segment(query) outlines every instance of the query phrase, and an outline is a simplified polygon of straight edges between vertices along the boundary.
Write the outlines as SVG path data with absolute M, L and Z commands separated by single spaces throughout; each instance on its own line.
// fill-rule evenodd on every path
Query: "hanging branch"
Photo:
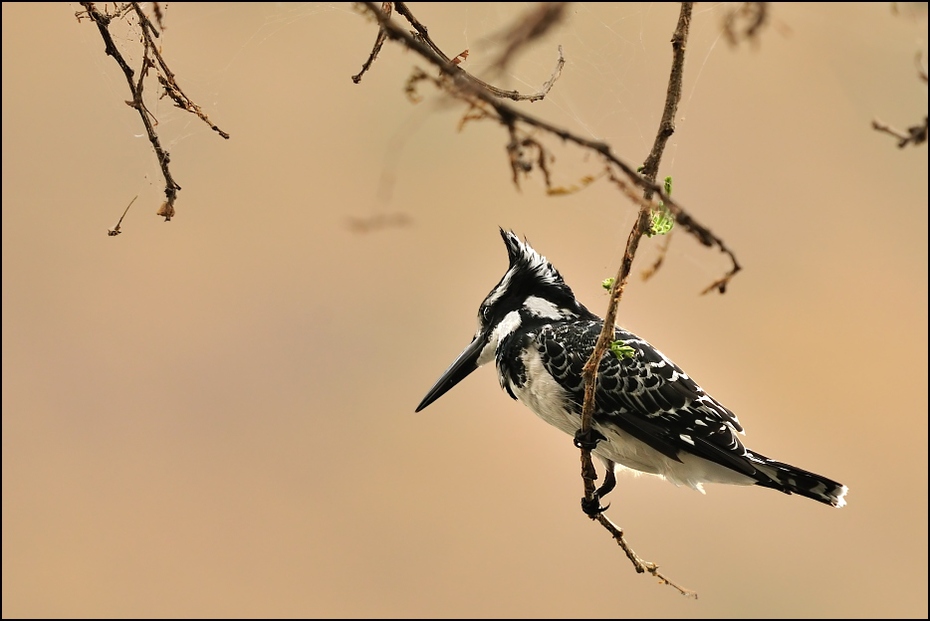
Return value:
M 925 116 L 923 123 L 921 124 L 908 127 L 905 131 L 898 130 L 878 120 L 873 120 L 872 125 L 874 130 L 891 135 L 898 140 L 897 145 L 900 149 L 910 145 L 917 146 L 927 141 L 928 137 L 928 117 Z
M 502 101 L 501 91 L 472 76 L 444 53 L 429 37 L 427 28 L 412 16 L 404 3 L 394 3 L 394 9 L 414 27 L 415 35 L 392 22 L 389 12 L 373 3 L 362 3 L 379 23 L 379 37 L 397 41 L 424 58 L 439 70 L 439 76 L 432 76 L 417 68 L 407 83 L 408 94 L 414 98 L 416 84 L 425 81 L 470 105 L 462 122 L 485 119 L 494 120 L 507 128 L 510 139 L 506 150 L 515 184 L 536 167 L 542 172 L 548 193 L 554 194 L 567 193 L 565 189 L 552 187 L 547 162 L 552 160 L 544 146 L 524 131 L 523 126 L 541 131 L 596 153 L 605 164 L 603 174 L 623 193 L 640 207 L 639 216 L 630 234 L 622 263 L 614 283 L 604 329 L 591 359 L 585 367 L 586 389 L 582 429 L 589 429 L 597 366 L 613 336 L 617 305 L 630 272 L 631 265 L 641 237 L 650 227 L 652 211 L 658 206 L 656 196 L 679 225 L 708 247 L 716 247 L 732 261 L 730 270 L 704 290 L 724 293 L 729 282 L 741 268 L 734 254 L 722 240 L 698 222 L 656 182 L 656 175 L 665 144 L 674 131 L 674 119 L 681 93 L 681 83 L 685 50 L 693 3 L 683 3 L 678 25 L 672 40 L 674 56 L 664 112 L 654 145 L 640 173 L 615 155 L 607 143 L 587 139 L 528 114 Z M 626 543 L 622 531 L 601 513 L 595 518 L 612 534 L 639 573 L 647 572 L 686 595 L 696 597 L 694 592 L 676 585 L 659 572 L 656 564 L 641 559 Z M 594 498 L 596 474 L 589 451 L 582 450 L 582 472 L 587 500 Z M 588 176 L 581 181 L 585 186 L 596 178 Z
M 377 57 L 386 39 L 386 35 L 383 28 L 380 28 L 371 52 L 368 58 L 358 73 L 352 76 L 352 81 L 356 84 L 360 83 L 362 76 L 367 72 L 371 65 Z M 389 2 L 382 2 L 381 9 L 387 19 L 391 17 L 393 3 Z
M 926 114 L 923 123 L 911 126 L 904 131 L 898 130 L 876 119 L 872 123 L 873 130 L 888 134 L 898 139 L 897 146 L 902 149 L 909 145 L 917 146 L 926 142 L 928 138 L 928 118 Z M 918 68 L 918 77 L 925 85 L 928 81 L 928 76 L 926 71 L 920 65 L 920 55 L 919 53 L 917 58 Z
M 879 132 L 887 134 L 897 139 L 897 146 L 902 149 L 909 145 L 917 146 L 928 141 L 928 117 L 925 115 L 923 122 L 908 127 L 903 131 L 895 128 L 877 119 L 872 120 L 872 128 Z M 928 76 L 927 71 L 923 66 L 923 52 L 917 52 L 915 59 L 918 79 L 926 85 L 928 82 Z M 893 4 L 893 12 L 897 13 L 897 9 Z
M 588 139 L 542 120 L 504 102 L 493 92 L 488 90 L 485 83 L 471 75 L 456 63 L 449 60 L 429 38 L 427 28 L 415 20 L 416 35 L 395 24 L 373 3 L 361 3 L 376 19 L 385 36 L 400 43 L 418 54 L 440 70 L 440 77 L 432 77 L 417 69 L 408 82 L 428 81 L 449 94 L 466 102 L 471 106 L 465 120 L 492 119 L 507 127 L 511 140 L 506 149 L 516 178 L 532 170 L 532 161 L 513 156 L 522 153 L 522 146 L 532 143 L 540 149 L 544 149 L 539 142 L 524 136 L 520 124 L 536 129 L 595 153 L 602 159 L 612 178 L 616 179 L 615 168 L 635 186 L 651 193 L 650 200 L 658 197 L 680 226 L 707 247 L 716 247 L 730 259 L 731 267 L 723 276 L 709 285 L 702 293 L 713 291 L 724 293 L 729 282 L 741 269 L 735 255 L 722 239 L 696 220 L 677 202 L 666 193 L 662 185 L 639 174 L 634 167 L 617 157 L 607 143 Z M 401 3 L 395 3 L 395 9 L 399 12 Z M 554 191 L 548 184 L 546 190 Z
M 422 54 L 428 48 L 430 55 L 426 58 L 435 64 L 438 60 L 440 68 L 445 71 L 451 68 L 458 68 L 463 75 L 467 75 L 475 88 L 479 88 L 497 98 L 534 102 L 544 99 L 558 78 L 565 63 L 561 47 L 556 67 L 549 79 L 538 92 L 526 95 L 515 90 L 505 91 L 469 74 L 459 67 L 459 57 L 467 56 L 467 50 L 454 59 L 450 59 L 432 40 L 429 36 L 427 27 L 415 17 L 404 2 L 387 3 L 383 2 L 380 11 L 371 3 L 362 3 L 378 20 L 380 27 L 372 52 L 360 72 L 352 77 L 353 82 L 359 83 L 363 74 L 368 70 L 382 47 L 385 37 L 389 37 L 406 43 L 408 47 L 410 42 L 417 41 L 421 49 L 414 49 Z M 556 24 L 561 18 L 561 9 L 555 10 L 547 9 L 545 15 L 536 18 L 537 27 L 531 31 L 532 37 L 525 35 L 522 44 L 539 37 L 549 28 Z M 403 16 L 416 31 L 416 35 L 404 31 L 390 21 L 392 4 L 399 15 Z M 519 46 L 515 44 L 508 53 L 513 54 Z
M 143 12 L 139 3 L 131 2 L 118 7 L 111 13 L 100 12 L 93 2 L 80 2 L 85 10 L 75 13 L 78 20 L 86 18 L 95 23 L 104 42 L 106 55 L 113 57 L 126 78 L 133 98 L 125 103 L 135 109 L 139 114 L 149 140 L 156 154 L 165 182 L 164 194 L 167 198 L 156 213 L 169 222 L 175 214 L 174 204 L 181 187 L 174 179 L 169 169 L 170 155 L 162 146 L 155 128 L 157 121 L 145 105 L 143 98 L 144 84 L 150 68 L 154 68 L 159 82 L 177 107 L 197 115 L 224 139 L 229 139 L 229 135 L 211 122 L 201 108 L 185 95 L 176 82 L 175 75 L 168 67 L 155 43 L 155 39 L 160 37 L 159 31 Z M 134 71 L 124 59 L 109 30 L 112 20 L 122 18 L 131 9 L 138 18 L 142 34 L 143 48 L 143 61 L 136 81 Z M 162 12 L 158 3 L 153 3 L 157 22 L 162 27 Z
M 108 229 L 108 236 L 116 236 L 122 233 L 121 227 L 123 220 L 128 212 L 129 209 L 138 197 L 139 196 L 135 196 L 129 203 L 122 214 L 116 225 L 112 229 Z
M 633 260 L 642 236 L 648 231 L 652 220 L 652 206 L 650 201 L 655 190 L 647 186 L 639 211 L 639 215 L 630 232 L 622 261 L 613 284 L 603 327 L 591 356 L 583 368 L 583 376 L 585 387 L 580 435 L 584 437 L 591 432 L 591 422 L 595 406 L 595 390 L 600 362 L 614 338 L 617 307 L 631 270 Z M 655 185 L 659 163 L 668 139 L 675 131 L 674 121 L 681 95 L 685 52 L 691 17 L 692 3 L 683 1 L 676 30 L 672 37 L 673 59 L 663 114 L 653 146 L 642 168 L 642 176 Z M 685 595 L 697 597 L 696 593 L 673 583 L 658 571 L 658 565 L 640 558 L 625 542 L 622 529 L 617 526 L 601 511 L 591 518 L 595 519 L 611 533 L 639 573 L 648 572 Z M 595 481 L 597 476 L 589 446 L 581 442 L 582 474 L 585 498 L 588 503 L 597 503 Z
M 769 21 L 769 2 L 743 2 L 730 7 L 724 15 L 722 32 L 731 46 L 736 46 L 743 41 L 748 41 L 752 44 L 758 44 L 759 34 Z

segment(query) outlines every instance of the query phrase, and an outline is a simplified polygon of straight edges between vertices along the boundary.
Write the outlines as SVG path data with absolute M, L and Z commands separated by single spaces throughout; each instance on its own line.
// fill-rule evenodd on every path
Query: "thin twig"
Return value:
M 898 139 L 898 147 L 903 149 L 909 144 L 917 146 L 927 141 L 928 137 L 928 117 L 925 116 L 923 123 L 911 126 L 904 131 L 898 130 L 876 119 L 872 123 L 873 130 L 888 134 Z M 918 78 L 925 84 L 929 83 L 927 71 L 922 67 L 922 53 L 918 52 L 915 58 Z
M 136 109 L 140 116 L 150 142 L 154 148 L 165 182 L 165 191 L 166 200 L 159 212 L 168 222 L 174 214 L 174 202 L 181 187 L 174 179 L 169 168 L 170 157 L 168 153 L 162 146 L 151 119 L 151 115 L 146 109 L 141 96 L 142 82 L 134 83 L 134 71 L 130 68 L 117 47 L 109 31 L 110 17 L 98 11 L 93 2 L 80 2 L 85 9 L 89 18 L 96 24 L 105 44 L 105 53 L 114 58 L 126 77 L 133 98 L 126 103 Z M 143 72 L 146 70 L 148 61 L 144 59 Z
M 108 230 L 108 236 L 116 236 L 122 233 L 121 232 L 120 228 L 123 220 L 128 212 L 129 209 L 138 197 L 137 194 L 130 202 L 125 209 L 118 222 L 114 228 Z
M 499 70 L 504 69 L 516 55 L 519 50 L 541 37 L 564 19 L 567 2 L 540 2 L 531 8 L 525 13 L 513 21 L 513 25 L 503 33 L 494 37 L 505 42 L 506 46 L 492 65 Z
M 761 30 L 769 22 L 769 2 L 743 2 L 727 11 L 724 17 L 723 28 L 723 33 L 731 46 L 736 46 L 742 41 L 748 41 L 753 45 L 757 44 Z
M 928 118 L 926 115 L 922 124 L 908 127 L 905 133 L 896 129 L 876 119 L 872 123 L 872 127 L 877 131 L 888 134 L 898 139 L 897 147 L 904 148 L 909 144 L 916 146 L 926 142 L 928 138 Z
M 615 336 L 615 326 L 617 307 L 630 273 L 639 242 L 651 225 L 652 206 L 650 202 L 655 189 L 646 186 L 638 217 L 629 235 L 623 258 L 612 287 L 610 298 L 602 329 L 592 354 L 584 366 L 582 374 L 585 386 L 581 426 L 581 435 L 587 435 L 590 429 L 594 411 L 598 369 L 602 359 Z M 681 96 L 686 44 L 688 36 L 693 3 L 683 1 L 677 26 L 672 38 L 673 59 L 663 114 L 652 149 L 646 159 L 643 168 L 643 177 L 654 186 L 660 160 L 668 139 L 674 132 L 674 120 Z M 696 598 L 697 594 L 673 583 L 659 573 L 655 564 L 643 560 L 630 549 L 623 536 L 623 530 L 611 523 L 602 512 L 597 515 L 597 520 L 610 531 L 619 544 L 624 550 L 638 572 L 647 571 L 682 593 Z M 598 499 L 591 474 L 595 472 L 590 449 L 581 447 L 582 475 L 586 502 L 597 503 Z
M 394 8 L 398 14 L 405 18 L 416 31 L 416 35 L 406 32 L 390 21 L 391 11 L 384 12 L 383 5 L 391 3 L 382 3 L 382 10 L 378 11 L 373 3 L 361 3 L 378 19 L 380 27 L 374 50 L 360 73 L 351 78 L 358 84 L 362 75 L 371 64 L 380 48 L 379 39 L 383 43 L 383 36 L 389 36 L 394 39 L 402 40 L 410 47 L 410 41 L 418 41 L 421 49 L 413 48 L 423 55 L 422 46 L 430 50 L 431 56 L 427 58 L 436 64 L 445 73 L 456 69 L 464 75 L 477 87 L 498 98 L 532 102 L 544 99 L 560 75 L 565 62 L 561 45 L 558 49 L 559 55 L 556 67 L 548 80 L 538 92 L 531 94 L 522 94 L 515 90 L 506 91 L 469 74 L 459 67 L 459 62 L 446 55 L 429 37 L 428 28 L 413 15 L 405 2 L 393 2 Z
M 632 563 L 638 573 L 642 573 L 647 572 L 655 577 L 662 583 L 675 589 L 681 594 L 694 599 L 698 599 L 697 592 L 680 586 L 670 580 L 658 571 L 659 565 L 640 558 L 626 543 L 622 529 L 613 523 L 604 513 L 599 513 L 596 518 L 599 523 L 606 529 L 607 529 Z
M 228 134 L 212 123 L 198 105 L 188 98 L 177 84 L 174 75 L 165 62 L 154 40 L 160 36 L 158 30 L 145 14 L 138 2 L 130 2 L 118 7 L 110 14 L 99 11 L 93 2 L 80 2 L 86 11 L 77 14 L 79 21 L 84 15 L 96 24 L 105 45 L 105 53 L 114 58 L 126 78 L 133 98 L 125 103 L 138 111 L 149 140 L 156 154 L 165 182 L 165 200 L 156 214 L 170 221 L 175 213 L 174 204 L 181 187 L 174 179 L 169 167 L 170 159 L 169 153 L 163 148 L 155 128 L 157 122 L 144 103 L 143 96 L 144 85 L 149 69 L 154 67 L 159 81 L 176 106 L 195 114 L 226 140 L 230 138 Z M 137 81 L 134 71 L 124 59 L 109 30 L 112 20 L 124 16 L 130 9 L 138 16 L 144 46 L 142 63 Z M 156 4 L 156 15 L 158 22 L 162 24 L 161 7 Z
M 436 78 L 417 68 L 407 83 L 408 96 L 416 97 L 415 86 L 419 81 L 430 81 L 439 88 L 468 103 L 470 107 L 462 121 L 492 118 L 507 128 L 510 138 L 507 148 L 515 184 L 535 166 L 542 171 L 548 191 L 554 193 L 546 166 L 547 153 L 541 143 L 518 128 L 520 124 L 552 135 L 598 154 L 604 162 L 606 176 L 640 208 L 639 217 L 631 230 L 623 260 L 614 283 L 604 328 L 594 353 L 585 367 L 584 429 L 590 427 L 597 366 L 612 339 L 616 316 L 616 307 L 628 278 L 639 241 L 651 225 L 651 213 L 658 206 L 657 197 L 680 226 L 694 236 L 704 245 L 717 248 L 729 257 L 732 269 L 706 289 L 724 293 L 728 282 L 741 268 L 733 253 L 722 240 L 688 214 L 655 180 L 664 146 L 674 131 L 674 119 L 681 93 L 681 81 L 692 3 L 682 3 L 681 14 L 672 42 L 674 55 L 665 108 L 653 148 L 646 160 L 642 174 L 615 155 L 607 143 L 587 139 L 528 114 L 502 101 L 498 93 L 450 60 L 429 37 L 427 28 L 412 16 L 404 3 L 394 3 L 395 10 L 406 18 L 417 32 L 411 33 L 395 24 L 373 3 L 361 3 L 379 22 L 380 32 L 418 54 L 440 70 Z M 696 597 L 695 593 L 675 585 L 657 571 L 657 565 L 642 560 L 627 546 L 621 530 L 600 513 L 597 518 L 614 536 L 639 572 L 648 572 L 687 595 Z M 596 474 L 589 451 L 582 449 L 582 471 L 586 500 L 594 499 Z M 633 186 L 638 187 L 644 194 L 634 193 Z M 527 148 L 536 154 L 527 158 Z
M 644 281 L 648 280 L 654 276 L 663 264 L 668 252 L 669 247 L 674 231 L 674 229 L 664 235 L 658 249 L 659 253 L 651 266 L 642 271 L 641 276 Z
M 158 80 L 163 87 L 167 96 L 172 99 L 178 108 L 194 114 L 222 137 L 228 140 L 230 135 L 211 122 L 202 109 L 185 94 L 176 82 L 175 74 L 169 69 L 153 39 L 161 36 L 155 27 L 143 12 L 139 3 L 133 2 L 133 7 L 139 19 L 146 48 L 150 50 L 160 69 Z
M 383 27 L 380 27 L 373 47 L 368 59 L 367 59 L 358 73 L 352 76 L 352 81 L 356 84 L 360 83 L 362 77 L 368 70 L 380 52 L 386 38 L 386 34 Z M 388 19 L 391 17 L 393 2 L 382 2 L 381 10 Z
M 723 276 L 705 289 L 704 293 L 715 290 L 724 293 L 729 282 L 741 268 L 734 254 L 721 239 L 687 213 L 682 206 L 665 193 L 662 186 L 642 176 L 631 166 L 613 154 L 611 147 L 606 143 L 588 139 L 551 124 L 507 104 L 486 89 L 482 82 L 448 60 L 446 55 L 433 49 L 436 44 L 429 45 L 423 41 L 422 36 L 415 36 L 384 17 L 375 3 L 361 3 L 377 20 L 388 37 L 398 41 L 440 69 L 441 73 L 448 78 L 446 85 L 447 90 L 468 102 L 474 107 L 489 106 L 495 114 L 498 122 L 510 128 L 519 122 L 553 135 L 565 141 L 595 152 L 610 166 L 615 166 L 636 185 L 657 195 L 679 224 L 706 246 L 715 247 L 728 256 L 731 262 L 731 269 Z M 401 3 L 395 3 L 395 7 L 400 13 Z

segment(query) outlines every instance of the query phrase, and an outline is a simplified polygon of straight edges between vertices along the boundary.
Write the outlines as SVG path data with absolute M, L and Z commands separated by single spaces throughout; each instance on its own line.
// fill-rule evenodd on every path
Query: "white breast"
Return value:
M 702 482 L 712 482 L 747 485 L 756 482 L 746 476 L 692 454 L 684 453 L 679 454 L 680 461 L 674 460 L 659 452 L 619 428 L 595 423 L 594 428 L 608 440 L 601 441 L 593 452 L 603 461 L 610 461 L 639 473 L 655 475 L 666 479 L 675 484 L 693 488 L 703 492 Z M 539 353 L 535 346 L 530 345 L 521 357 L 526 371 L 526 383 L 521 388 L 511 384 L 511 389 L 517 398 L 544 421 L 573 436 L 580 427 L 580 417 L 568 410 L 569 397 L 567 391 L 557 383 L 544 367 Z

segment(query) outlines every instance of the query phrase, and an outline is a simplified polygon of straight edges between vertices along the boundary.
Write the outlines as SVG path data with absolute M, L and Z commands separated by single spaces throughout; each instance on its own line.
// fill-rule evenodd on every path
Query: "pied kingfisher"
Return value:
M 789 494 L 795 493 L 838 508 L 844 506 L 847 487 L 827 478 L 766 457 L 747 449 L 737 436 L 744 432 L 735 415 L 715 400 L 673 362 L 647 342 L 629 331 L 615 327 L 614 338 L 627 348 L 622 356 L 608 350 L 599 365 L 591 432 L 586 439 L 580 433 L 584 386 L 581 370 L 593 351 L 604 321 L 584 307 L 548 260 L 511 232 L 500 230 L 509 256 L 509 269 L 479 307 L 477 332 L 471 342 L 432 387 L 415 410 L 422 411 L 481 365 L 495 361 L 501 386 L 512 398 L 520 400 L 544 421 L 575 437 L 576 446 L 590 448 L 606 467 L 605 481 L 598 489 L 593 503 L 582 501 L 583 508 L 591 517 L 604 510 L 599 501 L 616 486 L 615 470 L 620 467 L 657 476 L 702 492 L 704 482 L 763 486 Z

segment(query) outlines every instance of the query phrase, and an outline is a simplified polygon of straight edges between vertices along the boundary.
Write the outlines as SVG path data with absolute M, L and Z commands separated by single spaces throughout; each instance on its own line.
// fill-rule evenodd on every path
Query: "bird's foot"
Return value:
M 589 429 L 586 433 L 579 429 L 574 435 L 574 443 L 577 448 L 584 449 L 590 451 L 594 450 L 596 447 L 598 442 L 607 439 L 601 433 L 593 429 Z
M 604 506 L 600 506 L 600 500 L 596 495 L 593 499 L 581 498 L 581 505 L 583 512 L 592 519 L 596 519 L 598 515 L 602 513 L 608 509 L 610 505 Z

